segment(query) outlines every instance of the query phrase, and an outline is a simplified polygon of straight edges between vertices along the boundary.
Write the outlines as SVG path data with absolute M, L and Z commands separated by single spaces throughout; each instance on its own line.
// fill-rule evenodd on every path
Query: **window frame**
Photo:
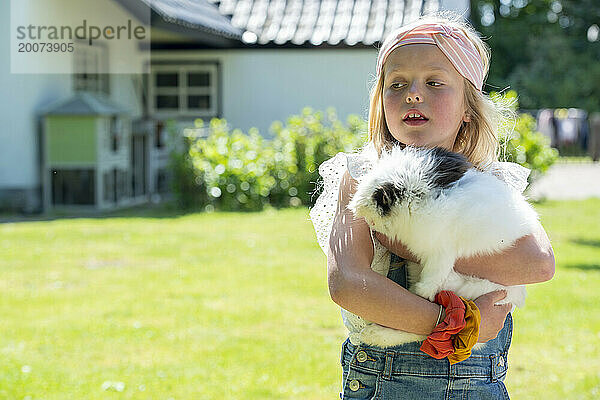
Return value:
M 103 43 L 98 43 L 91 47 L 81 40 L 75 42 L 75 47 L 73 55 L 73 70 L 72 79 L 74 92 L 88 92 L 110 95 L 110 84 L 108 70 L 108 51 L 107 46 Z
M 72 167 L 64 166 L 53 166 L 49 169 L 50 177 L 49 183 L 50 197 L 50 203 L 52 207 L 73 206 L 92 206 L 96 204 L 96 175 L 94 166 L 76 166 Z M 72 194 L 73 192 L 84 196 L 76 198 L 80 201 L 70 202 L 65 202 L 65 198 L 57 191 L 65 186 Z M 82 173 L 85 173 L 88 180 L 88 186 L 82 186 Z M 80 200 L 85 198 L 86 202 Z M 81 189 L 87 189 L 85 192 Z
M 152 64 L 150 69 L 149 78 L 149 93 L 148 100 L 150 113 L 157 117 L 171 117 L 175 116 L 182 117 L 214 117 L 219 115 L 219 65 L 215 62 L 210 63 L 188 64 L 183 63 L 159 64 Z M 209 87 L 190 87 L 188 84 L 188 78 L 187 74 L 191 72 L 209 72 Z M 156 87 L 156 80 L 157 74 L 166 72 L 177 73 L 178 79 L 178 87 Z M 177 108 L 165 109 L 167 108 L 158 108 L 156 102 L 157 96 L 162 94 L 167 95 L 172 95 L 177 94 L 179 103 Z M 188 108 L 188 95 L 209 95 L 210 107 L 206 109 L 194 108 Z

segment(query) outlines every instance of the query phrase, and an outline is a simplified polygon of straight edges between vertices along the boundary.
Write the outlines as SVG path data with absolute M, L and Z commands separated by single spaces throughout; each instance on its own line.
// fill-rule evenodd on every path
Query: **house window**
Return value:
M 91 205 L 95 204 L 95 175 L 93 169 L 52 169 L 52 203 L 55 205 Z
M 122 198 L 129 197 L 129 192 L 127 186 L 127 180 L 128 176 L 127 171 L 115 168 L 114 168 L 103 173 L 103 178 L 104 202 L 118 203 Z
M 161 168 L 157 170 L 156 179 L 156 191 L 159 193 L 165 193 L 169 192 L 169 175 L 167 169 L 163 168 Z
M 217 64 L 207 64 L 205 65 L 153 65 L 150 77 L 150 110 L 157 115 L 170 116 L 177 115 L 199 117 L 211 117 L 217 115 Z
M 113 152 L 117 152 L 119 149 L 119 145 L 122 127 L 121 121 L 118 117 L 114 116 L 110 118 L 110 125 L 109 129 L 110 139 L 110 147 Z
M 109 94 L 109 78 L 107 60 L 107 49 L 99 45 L 90 46 L 86 43 L 76 42 L 74 52 L 73 86 L 75 91 L 82 91 Z
M 103 173 L 103 198 L 105 202 L 111 202 L 113 201 L 114 191 L 114 185 L 113 174 L 110 172 L 112 171 L 108 171 Z
M 165 144 L 164 141 L 164 131 L 163 131 L 165 124 L 161 121 L 157 121 L 155 127 L 155 147 L 158 148 L 163 148 Z
M 116 169 L 115 172 L 116 194 L 116 200 L 119 201 L 124 198 L 128 197 L 127 184 L 127 172 L 120 169 Z

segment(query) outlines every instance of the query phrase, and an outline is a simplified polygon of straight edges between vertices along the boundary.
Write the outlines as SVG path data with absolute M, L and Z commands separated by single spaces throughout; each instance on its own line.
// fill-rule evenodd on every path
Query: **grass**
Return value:
M 329 298 L 326 287 L 325 258 L 317 245 L 306 209 L 253 213 L 180 214 L 163 211 L 127 211 L 106 217 L 0 223 L 0 357 L 0 399 L 328 399 L 337 397 L 341 376 L 338 353 L 345 334 L 338 308 Z M 600 199 L 577 202 L 549 202 L 536 205 L 555 248 L 558 272 L 551 282 L 530 286 L 527 308 L 517 312 L 507 385 L 514 399 L 597 398 L 600 393 L 600 318 L 598 313 L 600 273 Z
M 527 307 L 515 313 L 515 333 L 509 356 L 511 369 L 507 379 L 507 385 L 514 398 L 521 399 L 595 399 L 600 397 L 600 294 L 598 290 L 600 279 L 600 199 L 590 199 L 583 201 L 548 202 L 539 204 L 535 207 L 541 215 L 543 224 L 550 237 L 555 252 L 556 266 L 555 277 L 549 282 L 530 286 Z

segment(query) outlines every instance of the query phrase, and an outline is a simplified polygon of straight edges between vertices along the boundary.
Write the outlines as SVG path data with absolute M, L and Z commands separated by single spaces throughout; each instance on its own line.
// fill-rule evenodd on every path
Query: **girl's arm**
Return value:
M 491 255 L 469 257 L 456 259 L 455 270 L 463 274 L 480 277 L 506 286 L 535 283 L 547 281 L 553 277 L 555 269 L 554 253 L 547 234 L 539 223 L 536 233 L 519 238 L 512 247 L 502 252 Z M 401 242 L 391 241 L 385 236 L 378 232 L 375 237 L 388 249 L 399 256 L 412 261 L 418 262 L 417 257 L 411 253 Z
M 328 265 L 328 282 L 330 294 L 333 301 L 345 309 L 368 320 L 384 326 L 427 336 L 432 332 L 438 316 L 439 306 L 410 292 L 390 279 L 375 272 L 370 268 L 374 253 L 369 227 L 362 218 L 356 219 L 351 211 L 346 207 L 357 184 L 346 171 L 341 183 L 337 211 L 330 236 L 330 247 L 327 259 Z M 496 336 L 498 331 L 502 328 L 506 315 L 510 309 L 511 305 L 497 306 L 493 304 L 503 296 L 497 294 L 484 296 L 476 300 L 482 316 L 482 323 L 480 327 L 480 341 L 486 341 Z

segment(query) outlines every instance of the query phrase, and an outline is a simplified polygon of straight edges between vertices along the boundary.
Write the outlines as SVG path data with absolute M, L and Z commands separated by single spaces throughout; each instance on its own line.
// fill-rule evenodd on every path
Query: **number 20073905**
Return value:
M 70 53 L 74 51 L 74 47 L 73 43 L 50 43 L 42 42 L 38 43 L 18 43 L 18 53 L 27 52 L 27 53 L 34 52 L 34 53 L 41 52 L 54 53 L 63 52 L 68 52 Z

